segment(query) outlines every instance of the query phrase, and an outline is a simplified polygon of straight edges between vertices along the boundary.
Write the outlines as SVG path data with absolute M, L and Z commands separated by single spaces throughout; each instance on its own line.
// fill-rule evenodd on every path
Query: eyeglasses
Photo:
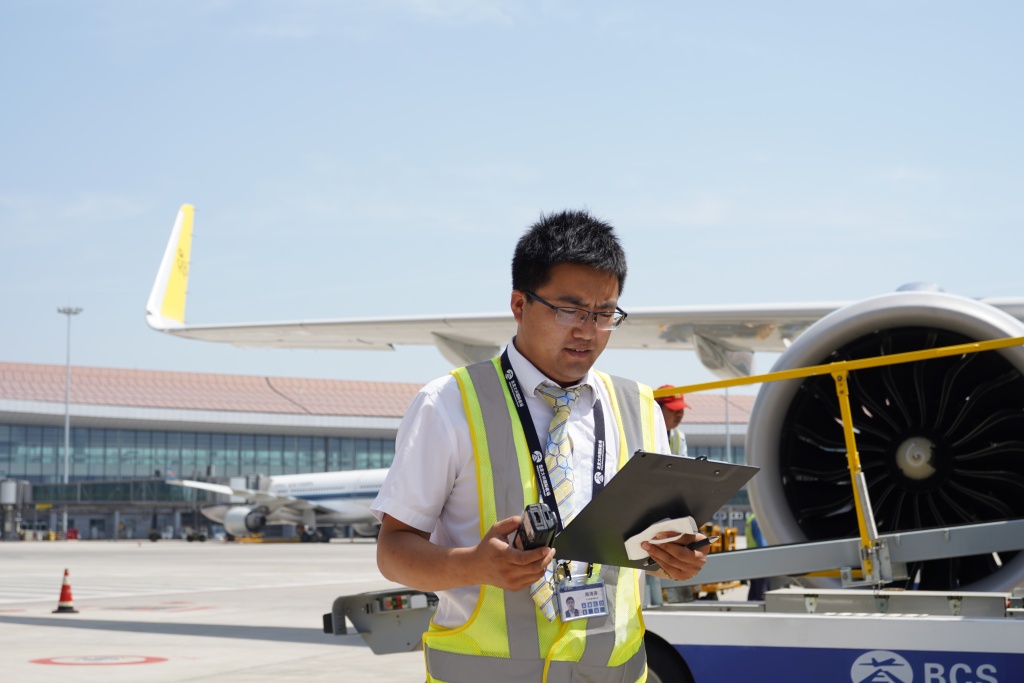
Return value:
M 597 329 L 607 331 L 616 329 L 627 316 L 626 312 L 618 308 L 613 312 L 603 312 L 589 311 L 584 309 L 568 307 L 557 307 L 529 291 L 523 290 L 526 295 L 540 303 L 555 311 L 555 322 L 563 326 L 580 327 L 593 317 Z

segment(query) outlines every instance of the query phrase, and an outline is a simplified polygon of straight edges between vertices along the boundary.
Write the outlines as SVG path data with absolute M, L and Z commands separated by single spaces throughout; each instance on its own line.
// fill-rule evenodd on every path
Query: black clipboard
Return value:
M 625 540 L 641 532 L 651 525 L 664 519 L 692 516 L 699 527 L 706 522 L 760 469 L 752 466 L 679 456 L 637 451 L 627 463 L 554 539 L 552 545 L 556 550 L 558 560 L 572 560 L 638 568 L 649 566 L 650 559 L 630 560 L 625 549 Z

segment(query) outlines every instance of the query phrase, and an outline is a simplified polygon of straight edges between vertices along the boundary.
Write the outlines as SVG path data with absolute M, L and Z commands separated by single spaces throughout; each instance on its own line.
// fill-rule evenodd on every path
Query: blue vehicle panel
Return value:
M 863 650 L 839 648 L 715 646 L 703 645 L 675 645 L 676 649 L 687 663 L 696 683 L 716 683 L 722 681 L 756 681 L 764 683 L 1024 683 L 1024 654 L 901 650 Z

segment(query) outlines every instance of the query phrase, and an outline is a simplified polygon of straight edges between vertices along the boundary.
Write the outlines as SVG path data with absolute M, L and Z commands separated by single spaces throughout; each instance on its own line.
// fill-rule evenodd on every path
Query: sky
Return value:
M 168 337 L 147 328 L 143 309 L 178 208 L 184 202 L 197 206 L 186 322 L 211 323 L 508 312 L 509 264 L 517 237 L 544 212 L 583 207 L 617 227 L 631 267 L 619 304 L 624 307 L 858 300 L 922 280 L 966 296 L 1024 296 L 1024 139 L 1020 66 L 1024 61 L 1024 4 L 907 0 L 847 2 L 513 2 L 501 0 L 238 0 L 4 0 L 0 8 L 0 362 L 64 364 L 68 320 L 57 307 L 82 307 L 71 328 L 71 363 L 82 366 L 424 383 L 451 368 L 434 348 L 403 348 L 395 352 L 256 350 Z M 688 352 L 607 351 L 597 367 L 657 386 L 714 380 Z M 757 371 L 769 371 L 771 357 L 758 360 Z

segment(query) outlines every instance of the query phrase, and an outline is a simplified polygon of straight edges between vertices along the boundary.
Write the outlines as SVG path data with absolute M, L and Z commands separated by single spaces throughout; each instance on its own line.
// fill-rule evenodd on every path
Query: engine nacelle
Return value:
M 1003 349 L 850 372 L 848 384 L 856 441 L 878 531 L 883 533 L 1024 518 L 1024 348 Z M 823 376 L 765 384 L 758 393 L 749 423 L 746 444 L 748 462 L 761 468 L 748 487 L 753 508 L 768 541 L 777 545 L 858 536 L 858 529 L 841 418 L 833 377 Z M 804 332 L 776 362 L 773 371 L 1007 337 L 1024 336 L 1024 323 L 982 302 L 939 292 L 898 292 L 858 302 L 823 318 Z M 1010 590 L 1024 579 L 1024 551 L 925 561 L 908 568 L 912 580 L 918 576 L 920 589 Z
M 351 527 L 355 535 L 364 538 L 374 538 L 378 537 L 381 528 L 379 524 L 355 524 Z
M 234 506 L 226 511 L 223 522 L 226 532 L 234 536 L 243 536 L 261 532 L 267 524 L 266 512 L 265 508 L 248 506 Z

